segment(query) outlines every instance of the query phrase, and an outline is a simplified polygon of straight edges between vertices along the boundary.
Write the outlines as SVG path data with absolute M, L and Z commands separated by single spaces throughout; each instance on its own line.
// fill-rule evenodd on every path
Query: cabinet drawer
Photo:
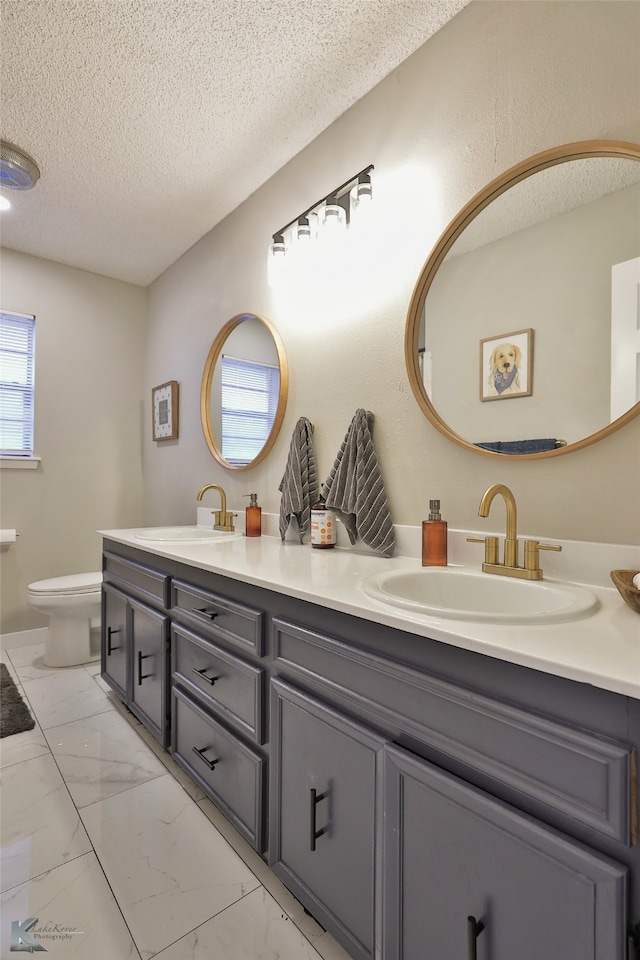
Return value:
M 466 777 L 476 770 L 497 794 L 501 786 L 505 788 L 504 798 L 511 800 L 513 791 L 534 801 L 536 816 L 545 809 L 558 812 L 568 821 L 577 821 L 606 836 L 630 844 L 631 816 L 632 753 L 626 745 L 606 740 L 480 694 L 471 689 L 438 678 L 294 624 L 273 619 L 274 665 L 303 680 L 308 685 L 372 722 L 384 724 L 400 742 L 423 744 L 430 757 L 463 766 Z
M 234 824 L 259 853 L 263 848 L 263 813 L 266 760 L 215 720 L 206 710 L 178 688 L 174 687 L 172 695 L 172 751 L 174 757 Z
M 171 592 L 171 604 L 176 614 L 191 624 L 207 630 L 211 636 L 223 639 L 241 649 L 259 656 L 263 655 L 263 616 L 261 612 L 218 595 L 178 580 L 173 580 Z
M 183 627 L 174 625 L 172 629 L 172 669 L 173 679 L 206 698 L 207 704 L 213 711 L 257 743 L 264 743 L 263 701 L 264 693 L 264 671 L 229 653 L 205 638 L 200 637 Z
M 106 581 L 112 582 L 131 594 L 139 598 L 151 601 L 164 607 L 168 607 L 169 595 L 169 576 L 158 572 L 143 565 L 123 558 L 106 551 L 103 556 L 103 569 Z

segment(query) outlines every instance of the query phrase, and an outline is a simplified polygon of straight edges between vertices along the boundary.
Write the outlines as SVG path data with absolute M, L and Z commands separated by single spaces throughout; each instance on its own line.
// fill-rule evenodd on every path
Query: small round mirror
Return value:
M 288 390 L 288 369 L 283 343 L 276 329 L 268 320 L 255 314 L 243 313 L 235 316 L 226 323 L 213 342 L 205 364 L 201 390 L 201 421 L 206 442 L 214 458 L 228 469 L 243 470 L 254 466 L 264 459 L 277 437 L 285 412 Z

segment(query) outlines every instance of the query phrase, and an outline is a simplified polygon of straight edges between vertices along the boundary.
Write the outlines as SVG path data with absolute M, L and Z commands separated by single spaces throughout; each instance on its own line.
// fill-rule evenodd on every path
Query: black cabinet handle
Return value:
M 209 610 L 205 607 L 203 608 L 192 608 L 194 612 L 201 614 L 207 617 L 212 620 L 213 620 L 219 615 L 218 611 Z
M 485 928 L 483 921 L 477 921 L 475 917 L 469 915 L 468 920 L 468 960 L 477 960 L 477 938 Z
M 310 849 L 313 853 L 316 849 L 316 840 L 327 832 L 325 827 L 317 831 L 316 824 L 316 809 L 318 803 L 327 797 L 327 793 L 318 793 L 315 788 L 310 788 Z
M 119 646 L 112 646 L 111 639 L 113 634 L 117 634 L 122 632 L 122 628 L 115 629 L 111 627 L 107 627 L 107 656 L 111 655 L 113 650 L 121 649 Z
M 142 675 L 142 660 L 150 657 L 152 655 L 143 655 L 141 651 L 138 651 L 138 676 L 137 685 L 142 685 L 142 680 L 149 677 L 153 676 L 153 674 Z
M 207 747 L 199 749 L 194 746 L 192 749 L 195 754 L 206 764 L 212 772 L 215 768 L 216 764 L 219 762 L 219 758 L 213 760 L 209 760 L 202 755 L 211 748 Z
M 193 672 L 197 674 L 201 679 L 208 681 L 210 685 L 214 685 L 215 683 L 221 677 L 217 676 L 209 677 L 205 676 L 205 673 L 208 668 L 207 667 L 199 669 L 195 668 L 192 668 Z

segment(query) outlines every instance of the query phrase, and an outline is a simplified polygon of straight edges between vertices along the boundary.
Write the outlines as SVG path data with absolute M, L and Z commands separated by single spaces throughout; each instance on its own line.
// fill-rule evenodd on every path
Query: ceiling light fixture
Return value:
M 40 172 L 34 160 L 18 148 L 4 140 L 0 140 L 0 186 L 8 188 L 22 190 L 31 189 L 40 177 Z
M 270 249 L 271 256 L 281 257 L 288 252 L 287 234 L 289 232 L 290 240 L 310 240 L 313 235 L 310 224 L 309 215 L 316 214 L 318 223 L 332 233 L 337 232 L 348 225 L 351 219 L 352 207 L 364 200 L 371 200 L 372 192 L 370 171 L 374 169 L 374 165 L 369 165 L 306 209 L 273 234 Z

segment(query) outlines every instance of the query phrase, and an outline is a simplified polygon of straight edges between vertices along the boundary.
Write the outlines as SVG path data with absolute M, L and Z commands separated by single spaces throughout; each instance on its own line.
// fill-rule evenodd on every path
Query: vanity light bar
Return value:
M 287 246 L 284 235 L 287 230 L 297 224 L 297 237 L 304 239 L 309 238 L 311 234 L 308 217 L 311 213 L 316 212 L 326 204 L 341 207 L 344 211 L 346 223 L 349 222 L 351 188 L 355 187 L 356 199 L 371 198 L 372 192 L 370 171 L 374 169 L 375 165 L 371 164 L 325 195 L 291 220 L 273 234 L 270 251 L 273 256 L 284 255 L 287 250 Z

